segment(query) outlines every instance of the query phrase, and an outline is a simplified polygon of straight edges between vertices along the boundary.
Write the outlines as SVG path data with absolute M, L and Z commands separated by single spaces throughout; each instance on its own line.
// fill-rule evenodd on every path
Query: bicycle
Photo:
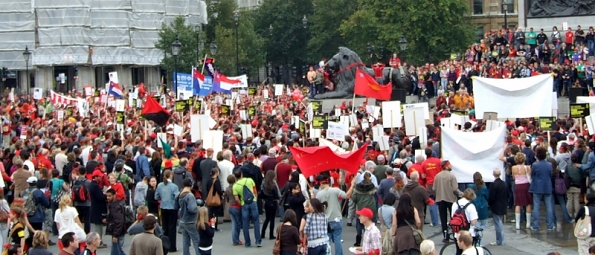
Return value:
M 439 255 L 455 255 L 456 253 L 456 247 L 457 243 L 453 233 L 451 229 L 449 224 L 448 229 L 447 227 L 446 237 L 448 241 L 441 249 L 439 253 Z M 474 239 L 473 246 L 478 248 L 479 249 L 483 249 L 483 254 L 486 255 L 492 255 L 492 254 L 486 247 L 480 246 L 479 247 L 480 242 L 481 244 L 483 228 L 475 228 L 475 233 L 476 237 Z M 450 241 L 454 241 L 455 242 L 450 242 Z

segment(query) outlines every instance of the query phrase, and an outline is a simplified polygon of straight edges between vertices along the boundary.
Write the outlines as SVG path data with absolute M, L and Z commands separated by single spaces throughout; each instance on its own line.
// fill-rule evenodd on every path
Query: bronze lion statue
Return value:
M 345 47 L 339 47 L 339 52 L 333 56 L 330 60 L 328 60 L 325 67 L 329 74 L 331 80 L 335 85 L 335 90 L 315 95 L 315 99 L 340 98 L 349 98 L 353 97 L 354 91 L 356 70 L 359 69 L 368 73 L 374 77 L 374 73 L 372 69 L 366 67 L 359 56 L 353 51 Z M 394 69 L 386 66 L 383 71 L 384 80 L 379 80 L 379 83 L 384 84 L 392 82 L 393 90 L 393 96 L 390 97 L 394 99 L 395 89 L 403 89 L 408 92 L 412 89 L 412 83 L 411 76 L 405 68 L 399 69 Z

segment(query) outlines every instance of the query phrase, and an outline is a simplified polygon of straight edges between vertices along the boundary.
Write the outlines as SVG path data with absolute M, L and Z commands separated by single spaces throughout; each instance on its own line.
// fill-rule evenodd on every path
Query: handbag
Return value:
M 69 193 L 62 187 L 60 187 L 54 197 L 54 198 L 51 199 L 51 202 L 55 204 L 59 204 L 61 200 L 62 196 Z
M 48 200 L 51 200 L 51 197 L 52 193 L 50 187 L 49 189 L 51 181 L 52 180 L 48 180 L 46 186 L 44 190 L 44 194 Z
M 413 233 L 413 236 L 415 241 L 417 245 L 419 245 L 426 239 L 422 231 L 418 229 L 413 227 L 407 220 L 404 220 L 408 226 L 412 229 Z
M 557 173 L 555 181 L 555 193 L 558 195 L 565 195 L 567 192 L 567 188 L 564 180 L 561 176 L 561 173 Z
M 214 195 L 213 193 L 215 184 L 215 182 L 217 179 L 218 178 L 214 178 L 211 186 L 208 193 L 207 198 L 205 202 L 207 206 L 213 207 L 217 207 L 221 205 L 221 199 L 218 195 Z
M 278 226 L 276 239 L 272 250 L 272 254 L 275 255 L 280 255 L 281 253 L 280 232 L 283 225 L 282 223 L 280 226 Z

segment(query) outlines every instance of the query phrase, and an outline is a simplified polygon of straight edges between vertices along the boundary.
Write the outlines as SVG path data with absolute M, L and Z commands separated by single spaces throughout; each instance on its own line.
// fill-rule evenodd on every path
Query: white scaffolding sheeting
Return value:
M 33 65 L 45 66 L 62 65 L 81 65 L 89 63 L 89 47 L 81 46 L 58 46 L 56 47 L 40 47 L 36 49 L 33 59 Z
M 94 10 L 130 10 L 132 9 L 131 0 L 96 0 L 91 2 L 91 8 Z
M 91 2 L 96 1 L 98 0 L 33 0 L 35 1 L 31 1 L 35 4 L 35 9 L 48 8 L 52 9 L 61 8 L 90 8 L 91 6 Z
M 104 29 L 92 29 L 90 36 L 89 34 L 90 45 L 97 46 L 130 46 L 130 33 L 128 28 L 106 28 Z
M 3 8 L 0 8 L 0 13 L 20 13 L 29 12 L 29 13 L 33 12 L 33 9 L 31 5 L 33 1 L 29 0 L 0 0 L 0 4 Z
M 134 48 L 155 48 L 155 43 L 158 41 L 159 37 L 159 32 L 154 30 L 132 30 L 131 32 L 130 30 L 131 46 Z
M 131 0 L 132 4 L 132 8 L 133 12 L 142 13 L 165 13 L 165 0 Z
M 90 36 L 89 36 L 91 29 L 84 27 L 61 27 L 60 30 L 61 45 L 66 46 L 72 45 L 73 46 L 90 46 Z
M 63 28 L 56 27 L 53 27 L 49 28 L 40 28 L 36 31 L 38 31 L 38 44 L 40 47 L 51 46 L 60 46 L 61 44 L 61 29 Z
M 26 64 L 25 62 L 22 54 L 24 50 L 22 49 L 17 50 L 19 51 L 0 51 L 0 67 L 7 67 L 8 69 L 25 70 L 26 68 Z M 31 56 L 31 59 L 35 60 L 35 52 L 33 52 Z M 32 64 L 30 61 L 29 63 L 29 69 L 34 69 L 32 68 Z
M 163 57 L 163 53 L 157 49 L 135 49 L 127 47 L 95 47 L 92 56 L 92 61 L 94 65 L 121 65 L 123 64 L 145 66 L 152 66 L 159 65 L 161 60 Z
M 73 8 L 51 9 L 42 9 L 38 8 L 37 11 L 38 27 L 56 27 L 79 26 L 84 26 L 88 27 L 92 25 L 91 24 L 90 9 L 86 8 Z
M 188 15 L 189 13 L 189 5 L 188 0 L 165 0 L 165 7 L 166 15 Z
M 91 9 L 91 28 L 129 28 L 129 11 L 107 10 L 97 10 Z
M 1 32 L 0 35 L 1 40 L 0 41 L 0 49 L 5 51 L 16 50 L 24 51 L 26 45 L 29 49 L 33 49 L 35 44 L 35 32 L 31 31 L 25 32 Z
M 18 31 L 35 31 L 35 17 L 34 13 L 26 12 L 24 13 L 0 13 L 0 32 L 11 31 L 13 32 Z
M 131 29 L 139 29 L 156 30 L 160 29 L 164 21 L 164 15 L 160 13 L 132 13 L 132 12 L 128 14 L 129 18 L 129 25 Z

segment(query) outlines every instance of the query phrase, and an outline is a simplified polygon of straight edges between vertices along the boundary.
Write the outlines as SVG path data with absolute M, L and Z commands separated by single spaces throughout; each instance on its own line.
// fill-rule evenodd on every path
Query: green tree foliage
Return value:
M 308 44 L 308 57 L 309 63 L 316 63 L 323 57 L 329 58 L 338 52 L 338 47 L 347 45 L 345 41 L 341 35 L 339 29 L 342 21 L 348 19 L 355 11 L 358 5 L 357 1 L 351 0 L 312 0 L 314 8 L 311 17 L 308 17 L 308 27 L 311 35 Z
M 204 33 L 195 31 L 194 25 L 187 25 L 186 20 L 184 16 L 177 16 L 171 24 L 163 24 L 160 32 L 159 33 L 159 38 L 155 45 L 155 47 L 165 52 L 165 56 L 161 62 L 161 67 L 167 70 L 171 74 L 174 72 L 174 58 L 172 54 L 172 44 L 177 36 L 182 46 L 182 47 L 177 60 L 177 72 L 190 73 L 192 66 L 197 66 L 197 56 L 204 55 L 204 47 L 199 47 L 197 39 L 197 32 L 201 38 L 204 38 Z M 169 75 L 168 80 L 171 80 L 171 75 Z
M 400 51 L 399 42 L 403 34 L 408 42 L 405 61 L 419 63 L 430 61 L 434 62 L 444 60 L 451 53 L 461 52 L 476 39 L 474 34 L 475 26 L 468 15 L 470 11 L 465 0 L 441 0 L 437 1 L 423 0 L 409 0 L 375 1 L 358 0 L 358 6 L 357 11 L 341 24 L 339 30 L 349 47 L 362 55 L 366 55 L 366 44 L 379 45 L 385 46 L 385 59 L 393 52 L 397 53 Z
M 235 76 L 238 72 L 236 68 L 236 23 L 234 19 L 234 13 L 238 10 L 235 0 L 222 0 L 218 1 L 207 2 L 209 14 L 209 23 L 206 28 L 208 46 L 213 41 L 217 46 L 216 66 L 223 73 L 229 76 Z M 237 23 L 238 41 L 238 52 L 239 60 L 238 67 L 247 67 L 250 71 L 249 75 L 256 75 L 258 68 L 264 65 L 264 57 L 263 48 L 264 40 L 256 34 L 253 26 L 254 16 L 253 11 L 247 10 L 242 10 L 238 12 L 239 18 Z
M 310 36 L 308 27 L 304 28 L 302 19 L 313 13 L 313 9 L 312 0 L 263 0 L 259 8 L 256 10 L 254 27 L 259 37 L 266 38 L 265 51 L 267 56 L 267 60 L 272 62 L 275 65 L 288 63 L 294 65 L 299 66 L 307 62 L 307 41 Z M 271 25 L 273 27 L 272 34 L 269 28 Z

